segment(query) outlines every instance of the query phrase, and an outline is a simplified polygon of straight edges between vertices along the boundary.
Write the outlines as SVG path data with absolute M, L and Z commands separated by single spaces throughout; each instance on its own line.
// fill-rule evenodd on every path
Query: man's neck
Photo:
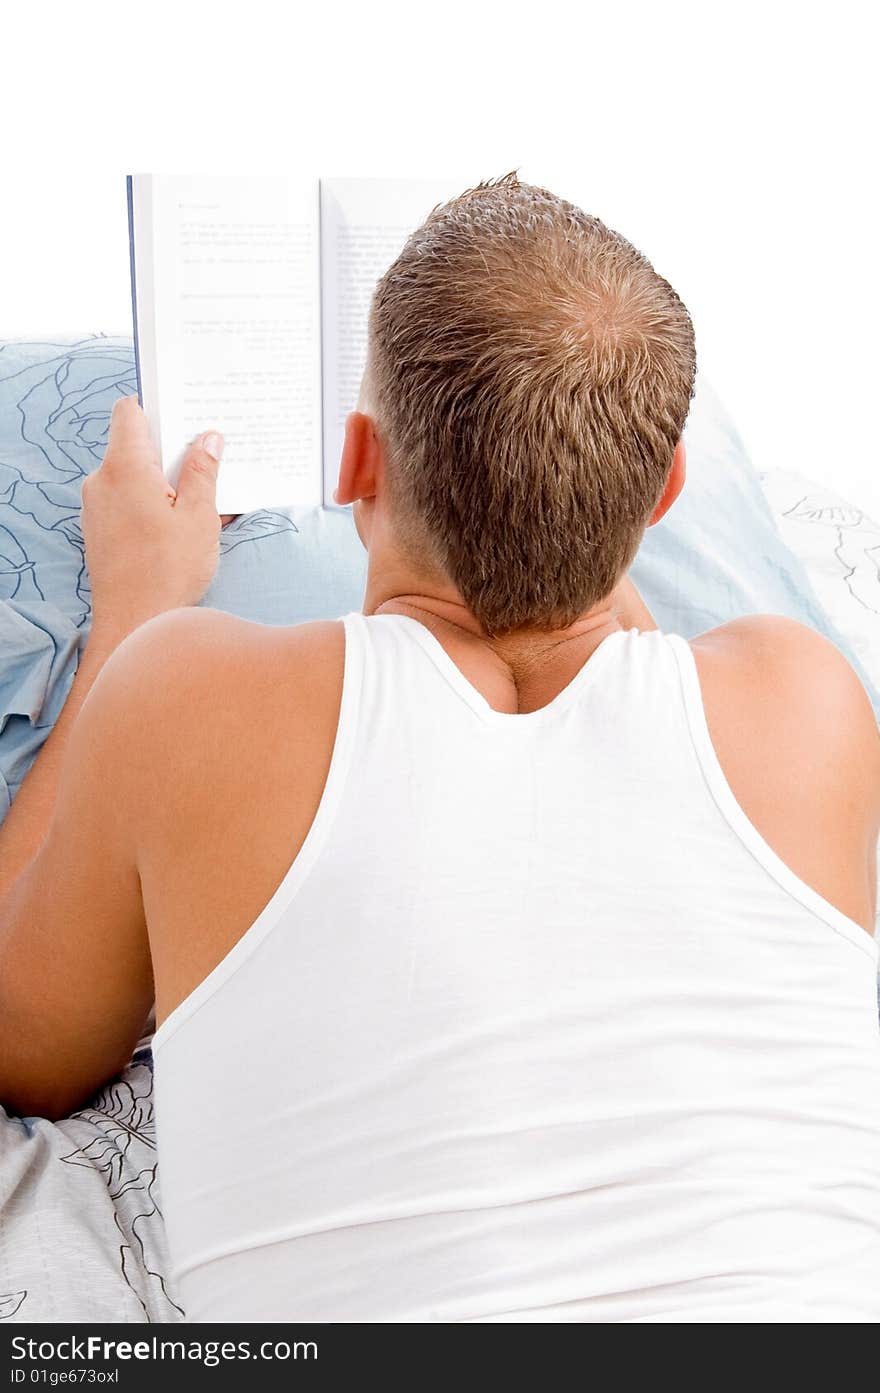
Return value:
M 488 635 L 452 583 L 440 576 L 418 572 L 397 558 L 375 559 L 371 556 L 363 610 L 365 614 L 402 614 L 426 625 L 456 661 L 463 657 L 479 662 L 481 653 L 496 671 L 504 671 L 518 692 L 543 669 L 552 686 L 557 674 L 564 684 L 606 636 L 622 628 L 620 611 L 613 595 L 578 618 L 573 624 L 559 629 L 520 629 L 499 637 Z

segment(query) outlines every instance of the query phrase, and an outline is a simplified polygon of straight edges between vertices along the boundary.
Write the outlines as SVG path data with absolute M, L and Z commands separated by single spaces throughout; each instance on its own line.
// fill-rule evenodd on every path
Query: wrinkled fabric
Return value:
M 27 603 L 8 600 L 0 603 L 0 744 L 4 751 L 0 776 L 0 821 L 6 813 L 25 775 L 62 708 L 74 676 L 83 633 L 57 607 L 47 602 Z

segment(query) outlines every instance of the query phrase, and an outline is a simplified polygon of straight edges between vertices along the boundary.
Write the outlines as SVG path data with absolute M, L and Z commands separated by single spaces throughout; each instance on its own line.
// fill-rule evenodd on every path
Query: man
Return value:
M 865 690 L 834 646 L 793 622 L 764 615 L 740 619 L 686 643 L 657 633 L 625 576 L 645 528 L 663 517 L 685 482 L 682 432 L 694 382 L 693 330 L 681 300 L 627 242 L 569 204 L 511 178 L 472 191 L 432 214 L 379 284 L 371 313 L 369 362 L 359 409 L 348 420 L 337 499 L 352 506 L 369 561 L 363 620 L 271 630 L 198 608 L 218 558 L 214 484 L 221 443 L 212 433 L 194 444 L 171 499 L 140 411 L 131 400 L 118 404 L 104 465 L 84 486 L 84 528 L 94 601 L 94 627 L 67 706 L 1 832 L 0 1097 L 17 1110 L 59 1117 L 124 1066 L 156 997 L 160 1149 L 173 1255 L 191 1316 L 333 1319 L 738 1319 L 836 1319 L 850 1300 L 870 1306 L 864 1276 L 880 1250 L 880 1090 L 874 984 L 875 853 L 880 819 L 880 740 Z M 278 1112 L 277 1165 L 257 1178 L 224 1113 L 222 1086 Z M 198 1154 L 226 1138 L 232 1160 L 207 1200 L 197 1178 Z M 768 1235 L 798 1250 L 787 1272 L 767 1252 Z M 828 1205 L 827 1186 L 855 1195 L 848 1216 Z

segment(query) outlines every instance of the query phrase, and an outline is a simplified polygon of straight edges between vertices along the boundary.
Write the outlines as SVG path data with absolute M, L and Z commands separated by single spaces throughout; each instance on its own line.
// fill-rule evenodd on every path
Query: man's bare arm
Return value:
M 742 617 L 691 640 L 700 678 L 707 721 L 714 749 L 738 803 L 772 849 L 798 877 L 867 932 L 873 932 L 876 909 L 878 834 L 880 830 L 880 733 L 868 696 L 851 664 L 828 639 L 794 620 L 766 614 Z
M 213 502 L 218 461 L 196 441 L 187 454 L 176 494 L 166 482 L 142 412 L 133 398 L 123 398 L 114 408 L 108 449 L 102 466 L 83 483 L 83 526 L 93 597 L 93 626 L 65 705 L 0 829 L 0 905 L 36 854 L 47 832 L 55 801 L 64 750 L 79 712 L 100 671 L 122 640 L 145 620 L 178 606 L 195 603 L 203 594 L 216 566 L 219 520 Z
M 102 467 L 83 483 L 83 527 L 93 598 L 93 630 L 65 707 L 0 830 L 0 1101 L 19 1109 L 54 1117 L 123 1066 L 152 1004 L 152 974 L 133 848 L 116 800 L 131 754 L 131 717 L 150 728 L 150 673 L 139 672 L 140 691 L 120 679 L 130 668 L 123 642 L 152 617 L 198 602 L 217 568 L 219 521 L 214 500 L 220 440 L 198 441 L 187 452 L 176 493 L 167 486 L 142 412 L 133 399 L 124 399 L 115 406 L 108 449 Z
M 49 826 L 59 781 L 63 754 L 76 718 L 97 676 L 124 634 L 93 631 L 81 659 L 70 691 L 57 721 L 23 783 L 9 812 L 0 829 L 0 904 L 39 850 Z
M 137 706 L 129 648 L 124 642 L 105 666 L 73 721 L 59 766 L 59 788 L 53 796 L 48 828 L 36 853 L 0 901 L 0 1102 L 23 1114 L 58 1118 L 126 1064 L 152 1005 L 152 968 L 141 900 L 126 783 L 133 737 L 128 714 L 145 715 Z

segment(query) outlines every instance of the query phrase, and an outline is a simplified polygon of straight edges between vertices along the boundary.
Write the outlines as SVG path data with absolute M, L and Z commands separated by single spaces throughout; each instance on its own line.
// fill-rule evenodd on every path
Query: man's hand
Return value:
M 197 604 L 207 590 L 217 567 L 221 521 L 216 508 L 216 481 L 223 440 L 216 432 L 201 436 L 189 447 L 180 472 L 176 493 L 165 477 L 143 413 L 133 396 L 119 400 L 113 410 L 108 447 L 101 467 L 82 482 L 82 523 L 93 602 L 93 631 L 121 637 L 153 616 L 178 607 Z

